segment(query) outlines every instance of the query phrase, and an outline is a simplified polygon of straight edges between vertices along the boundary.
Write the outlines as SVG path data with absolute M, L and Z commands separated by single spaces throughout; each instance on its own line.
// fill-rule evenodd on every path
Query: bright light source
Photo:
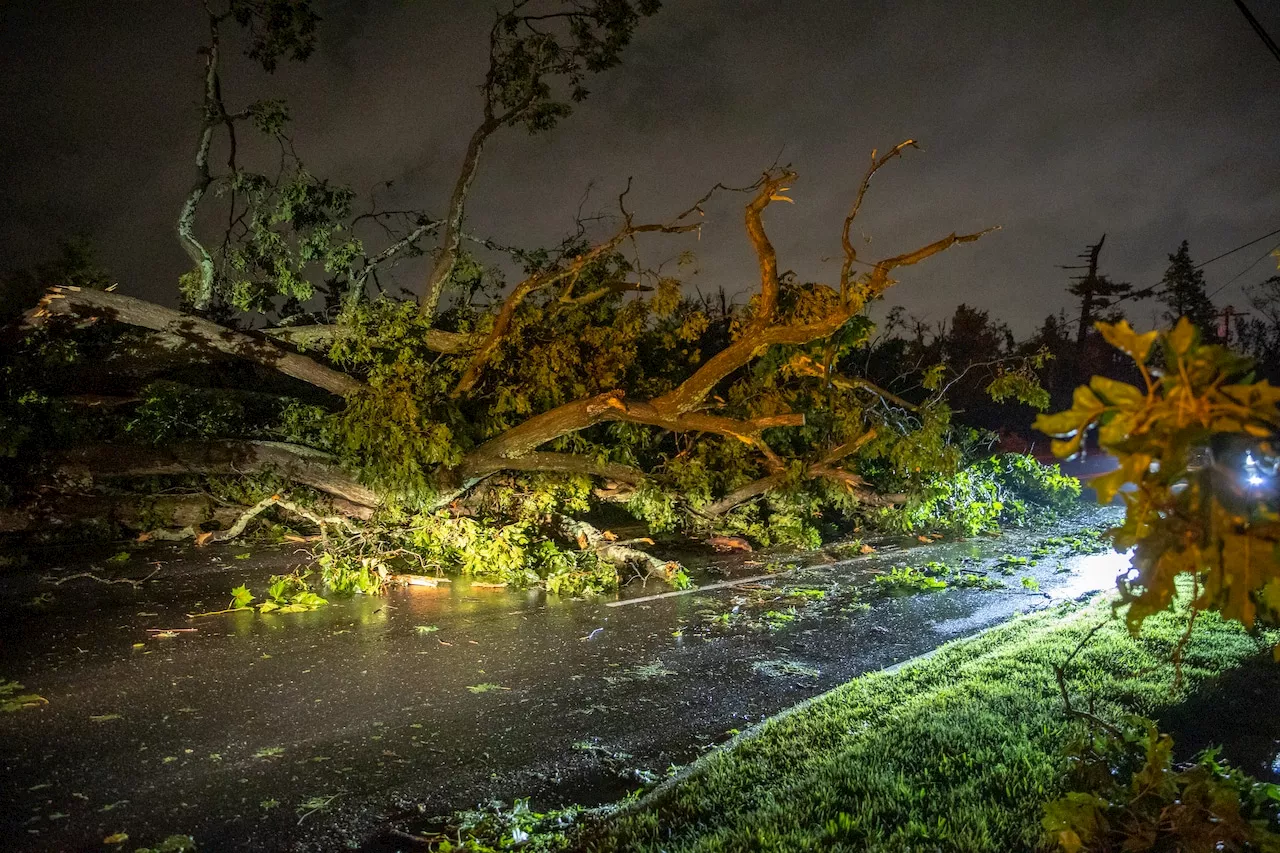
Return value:
M 1074 598 L 1082 594 L 1095 591 L 1115 588 L 1117 577 L 1131 570 L 1132 550 L 1122 554 L 1112 551 L 1073 558 L 1070 564 L 1071 571 L 1066 583 L 1052 590 L 1056 598 Z
M 1257 475 L 1251 475 L 1248 479 L 1249 484 L 1252 486 L 1260 486 L 1263 482 L 1263 478 Z

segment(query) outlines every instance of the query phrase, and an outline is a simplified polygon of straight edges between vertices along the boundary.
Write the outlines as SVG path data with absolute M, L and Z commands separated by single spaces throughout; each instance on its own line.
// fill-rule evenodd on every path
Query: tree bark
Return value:
M 501 127 L 502 121 L 492 115 L 486 91 L 486 118 L 473 133 L 469 141 L 460 172 L 452 192 L 445 220 L 445 232 L 442 238 L 440 249 L 419 302 L 421 313 L 429 319 L 434 317 L 438 309 L 444 286 L 457 263 L 458 251 L 461 242 L 466 200 L 478 169 L 481 153 L 488 138 Z
M 143 532 L 150 528 L 190 528 L 194 530 L 207 523 L 214 523 L 221 527 L 232 524 L 243 511 L 241 507 L 221 505 L 208 496 L 200 494 L 146 496 L 138 495 L 90 495 L 70 493 L 50 493 L 42 496 L 38 503 L 0 510 L 0 533 L 36 532 L 57 530 L 72 524 L 96 521 L 119 525 L 130 530 Z
M 182 205 L 177 222 L 177 232 L 180 244 L 200 274 L 200 289 L 192 294 L 191 303 L 199 310 L 206 309 L 212 300 L 215 275 L 214 265 L 211 255 L 195 234 L 195 219 L 198 208 L 213 181 L 209 161 L 213 133 L 225 112 L 222 105 L 219 75 L 219 18 L 210 12 L 208 19 L 210 30 L 210 42 L 205 51 L 206 61 L 200 133 L 195 158 L 197 177 Z
M 482 469 L 499 470 L 504 462 L 522 457 L 549 441 L 602 422 L 621 421 L 651 425 L 679 432 L 708 432 L 738 439 L 770 453 L 760 437 L 764 429 L 804 425 L 803 414 L 786 414 L 741 420 L 703 413 L 667 416 L 648 402 L 627 403 L 621 390 L 581 399 L 534 416 L 479 446 L 468 455 L 460 467 L 462 471 Z
M 346 395 L 362 390 L 367 386 L 354 378 L 325 366 L 305 356 L 283 350 L 271 342 L 229 329 L 206 320 L 155 304 L 117 293 L 66 286 L 52 288 L 28 318 L 35 321 L 47 314 L 88 315 L 165 333 L 177 338 L 196 350 L 210 350 L 250 360 L 335 394 Z
M 77 482 L 154 475 L 205 474 L 248 474 L 273 473 L 360 507 L 375 508 L 381 503 L 380 496 L 339 467 L 329 455 L 301 446 L 269 441 L 213 441 L 182 443 L 156 448 L 137 445 L 102 444 L 86 445 L 70 450 L 58 460 L 55 471 L 60 478 Z
M 664 561 L 647 553 L 612 540 L 591 524 L 558 514 L 554 520 L 561 535 L 576 542 L 580 550 L 592 551 L 602 559 L 621 569 L 633 566 L 642 567 L 647 575 L 667 581 L 682 567 L 677 561 Z

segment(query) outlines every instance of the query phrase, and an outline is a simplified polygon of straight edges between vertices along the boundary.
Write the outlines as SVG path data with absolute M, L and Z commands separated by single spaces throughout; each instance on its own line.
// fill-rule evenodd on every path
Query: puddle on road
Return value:
M 124 829 L 139 844 L 187 831 L 211 849 L 334 849 L 367 841 L 382 825 L 417 813 L 440 814 L 489 800 L 533 796 L 535 806 L 616 799 L 765 717 L 862 673 L 892 665 L 1028 609 L 1113 584 L 1120 557 L 1052 555 L 1005 575 L 995 569 L 999 555 L 1029 553 L 1044 537 L 1110 521 L 1115 515 L 1099 510 L 1060 528 L 897 549 L 842 562 L 811 555 L 787 577 L 611 608 L 605 600 L 559 601 L 540 592 L 473 588 L 465 582 L 404 589 L 384 598 L 338 600 L 313 612 L 277 615 L 238 613 L 187 621 L 185 613 L 225 606 L 230 586 L 246 582 L 255 588 L 299 558 L 272 551 L 237 560 L 242 547 L 191 551 L 151 548 L 117 570 L 145 576 L 147 559 L 166 563 L 158 580 L 137 590 L 82 581 L 54 587 L 37 573 L 9 573 L 0 596 L 0 674 L 49 699 L 48 707 L 0 718 L 0 824 L 35 849 L 76 849 Z M 990 572 L 1009 588 L 995 591 L 960 589 L 895 598 L 876 591 L 870 577 L 897 564 L 922 565 L 930 560 Z M 764 573 L 740 558 L 720 561 L 692 573 L 709 581 Z M 198 631 L 156 640 L 146 628 L 197 627 Z M 84 560 L 48 569 L 55 578 L 85 570 Z M 54 597 L 38 610 L 23 605 L 51 589 Z M 1033 577 L 1041 592 L 1021 587 L 1021 577 Z M 651 585 L 626 597 L 662 591 Z

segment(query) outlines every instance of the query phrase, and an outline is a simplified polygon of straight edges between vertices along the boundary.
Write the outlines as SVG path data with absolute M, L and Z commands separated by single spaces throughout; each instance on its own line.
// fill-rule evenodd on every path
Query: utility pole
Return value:
M 1241 318 L 1249 316 L 1251 312 L 1237 312 L 1232 305 L 1227 305 L 1222 311 L 1215 315 L 1219 322 L 1217 323 L 1218 336 L 1224 345 L 1230 343 L 1233 318 Z

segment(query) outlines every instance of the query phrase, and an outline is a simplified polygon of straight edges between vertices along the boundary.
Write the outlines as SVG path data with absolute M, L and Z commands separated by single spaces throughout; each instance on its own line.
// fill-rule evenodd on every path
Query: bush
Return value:
M 1218 760 L 1214 750 L 1205 751 L 1184 767 L 1173 765 L 1173 741 L 1149 720 L 1135 718 L 1126 728 L 1100 733 L 1075 743 L 1071 750 L 1071 778 L 1077 789 L 1047 805 L 1043 822 L 1051 844 L 1067 853 L 1137 853 L 1141 851 L 1280 851 L 1280 786 L 1260 782 Z
M 941 530 L 967 536 L 995 530 L 1002 524 L 1024 524 L 1034 515 L 1059 511 L 1071 505 L 1080 494 L 1079 481 L 1062 474 L 1057 465 L 1045 466 L 1030 457 L 1018 454 L 1005 454 L 976 462 L 951 475 L 932 477 L 912 494 L 901 508 L 885 511 L 880 521 L 886 528 L 903 532 Z

